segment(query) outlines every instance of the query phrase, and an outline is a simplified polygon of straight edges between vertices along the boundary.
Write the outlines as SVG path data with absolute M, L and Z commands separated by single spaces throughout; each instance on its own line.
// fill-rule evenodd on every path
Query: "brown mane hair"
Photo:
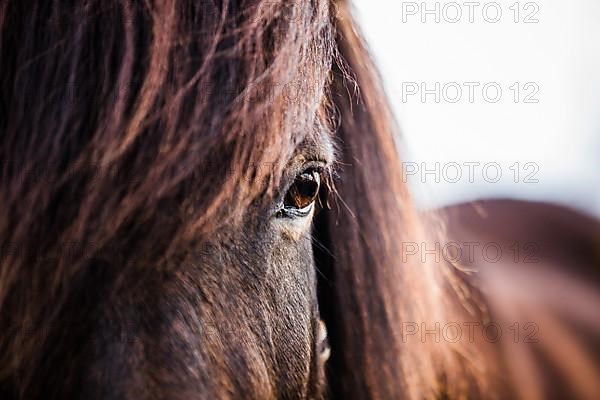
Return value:
M 317 221 L 331 252 L 318 254 L 326 266 L 326 282 L 322 282 L 321 303 L 332 341 L 332 358 L 328 365 L 331 390 L 342 398 L 430 398 L 444 394 L 454 398 L 486 389 L 486 369 L 476 369 L 477 354 L 458 343 L 431 344 L 418 341 L 407 345 L 402 342 L 403 323 L 425 322 L 460 321 L 471 319 L 461 304 L 455 289 L 449 282 L 460 282 L 459 271 L 446 264 L 416 263 L 412 260 L 402 263 L 402 243 L 433 240 L 413 205 L 401 175 L 402 168 L 395 141 L 398 132 L 377 73 L 353 20 L 349 4 L 342 0 L 336 9 L 337 62 L 333 69 L 333 97 L 339 116 L 339 126 L 336 132 L 340 148 L 340 178 L 336 183 L 337 201 L 333 200 L 332 211 L 325 222 Z
M 394 137 L 397 131 L 377 74 L 345 0 L 321 0 L 143 1 L 113 0 L 20 2 L 12 0 L 0 3 L 0 363 L 0 398 L 70 397 L 83 387 L 79 373 L 90 350 L 87 340 L 101 319 L 122 318 L 136 292 L 153 287 L 153 276 L 173 270 L 203 238 L 217 233 L 222 225 L 239 221 L 249 205 L 269 201 L 295 148 L 323 128 L 332 129 L 339 155 L 329 207 L 316 217 L 316 261 L 324 279 L 319 282 L 319 300 L 333 350 L 327 373 L 330 396 L 338 398 L 418 398 L 484 396 L 492 389 L 502 393 L 501 362 L 489 344 L 403 342 L 403 323 L 481 320 L 486 307 L 460 271 L 447 264 L 401 262 L 402 242 L 433 240 L 432 233 L 414 208 L 401 176 L 401 168 Z
M 600 319 L 589 312 L 591 304 L 600 304 L 597 269 L 600 264 L 600 233 L 598 221 L 587 220 L 596 234 L 583 234 L 577 224 L 551 223 L 559 213 L 549 215 L 537 228 L 553 234 L 522 235 L 532 223 L 500 235 L 499 225 L 488 227 L 485 218 L 478 221 L 478 229 L 506 251 L 518 240 L 523 244 L 531 241 L 541 247 L 539 262 L 533 266 L 516 262 L 485 265 L 487 260 L 447 259 L 436 260 L 423 254 L 450 240 L 443 214 L 416 212 L 401 173 L 402 167 L 395 141 L 398 131 L 377 72 L 352 15 L 348 1 L 337 1 L 335 24 L 337 57 L 333 69 L 332 97 L 340 119 L 336 134 L 339 144 L 340 179 L 336 181 L 337 200 L 332 201 L 331 212 L 317 220 L 317 232 L 328 251 L 317 250 L 318 264 L 326 274 L 320 283 L 321 309 L 330 331 L 332 354 L 328 367 L 328 386 L 336 398 L 555 398 L 594 398 L 600 391 L 600 352 L 597 343 Z M 459 340 L 435 339 L 426 336 L 452 325 L 471 326 L 473 331 Z M 517 324 L 534 326 L 539 335 L 531 342 L 505 333 Z M 497 325 L 506 331 L 496 340 L 487 339 L 487 329 Z M 417 244 L 420 250 L 417 257 L 406 257 L 404 244 Z M 552 291 L 560 287 L 569 288 L 558 303 Z M 482 239 L 471 234 L 462 237 L 467 243 Z M 415 327 L 420 331 L 413 340 L 407 330 Z M 563 251 L 560 259 L 552 254 Z M 587 282 L 575 278 L 584 275 Z

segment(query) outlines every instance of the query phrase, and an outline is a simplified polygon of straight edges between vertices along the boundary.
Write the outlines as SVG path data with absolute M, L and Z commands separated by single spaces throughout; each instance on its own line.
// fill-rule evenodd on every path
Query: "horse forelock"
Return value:
M 28 7 L 13 1 L 2 8 L 0 47 L 4 53 L 1 82 L 3 95 L 2 112 L 12 117 L 0 122 L 4 138 L 2 149 L 0 233 L 3 258 L 0 278 L 0 308 L 16 332 L 3 346 L 20 350 L 3 354 L 1 377 L 20 371 L 23 380 L 42 361 L 35 356 L 51 340 L 43 333 L 52 331 L 63 305 L 69 302 L 66 285 L 89 273 L 89 263 L 105 265 L 110 276 L 178 257 L 185 257 L 186 247 L 216 231 L 220 226 L 238 221 L 250 204 L 269 200 L 298 144 L 321 134 L 327 119 L 322 117 L 334 48 L 328 1 L 302 1 L 146 2 L 124 1 L 86 2 L 73 6 L 58 0 Z M 35 301 L 17 302 L 14 294 L 35 293 Z

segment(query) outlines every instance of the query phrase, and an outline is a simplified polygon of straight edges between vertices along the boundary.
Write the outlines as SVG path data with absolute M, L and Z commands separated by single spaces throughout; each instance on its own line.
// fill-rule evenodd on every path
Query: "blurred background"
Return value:
M 355 12 L 382 73 L 386 90 L 392 102 L 402 133 L 399 143 L 403 153 L 404 175 L 422 209 L 483 198 L 511 198 L 548 201 L 563 204 L 600 217 L 600 22 L 600 0 L 563 0 L 478 2 L 357 0 Z

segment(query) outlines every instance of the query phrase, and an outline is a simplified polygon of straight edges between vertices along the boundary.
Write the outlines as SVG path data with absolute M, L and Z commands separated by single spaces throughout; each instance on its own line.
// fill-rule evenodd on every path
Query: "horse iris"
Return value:
M 320 182 L 320 175 L 317 171 L 313 170 L 298 175 L 286 195 L 284 201 L 284 206 L 287 208 L 292 208 L 302 210 L 307 208 L 312 205 L 319 192 Z

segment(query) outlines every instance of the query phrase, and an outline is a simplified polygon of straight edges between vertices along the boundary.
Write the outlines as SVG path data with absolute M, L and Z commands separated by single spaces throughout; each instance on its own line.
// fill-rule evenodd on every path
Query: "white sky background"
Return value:
M 515 1 L 496 1 L 503 14 L 497 23 L 485 21 L 495 19 L 497 6 L 491 5 L 483 12 L 488 1 L 479 1 L 472 14 L 474 22 L 469 22 L 469 7 L 458 1 L 463 17 L 456 23 L 446 21 L 457 18 L 457 7 L 444 8 L 448 1 L 438 1 L 440 23 L 436 23 L 434 14 L 422 15 L 423 1 L 411 2 L 388 0 L 355 0 L 356 13 L 373 54 L 383 75 L 403 136 L 403 158 L 406 163 L 408 180 L 417 201 L 423 207 L 439 206 L 477 198 L 508 197 L 559 202 L 600 216 L 600 0 L 542 0 L 534 2 L 519 1 L 519 22 L 515 24 Z M 412 96 L 407 91 L 425 82 L 427 89 L 435 89 L 435 82 L 440 82 L 440 102 L 436 103 L 434 94 L 427 95 L 423 103 L 420 91 Z M 483 95 L 483 85 L 493 83 L 502 88 L 502 95 L 497 103 L 490 102 L 497 95 L 493 86 L 488 89 L 488 102 Z M 455 81 L 462 89 L 462 98 L 455 103 L 450 102 L 456 95 L 456 89 L 449 86 L 445 97 L 442 87 Z M 481 85 L 474 89 L 473 104 L 469 100 L 469 89 L 463 82 L 477 82 Z M 537 87 L 540 91 L 531 98 L 539 103 L 525 103 L 523 98 Z M 439 162 L 439 184 L 434 172 L 423 176 L 422 166 L 434 171 Z M 519 82 L 520 99 L 516 104 L 511 86 Z M 466 162 L 479 162 L 480 166 L 473 166 L 473 183 Z M 427 9 L 434 10 L 436 1 L 425 1 Z M 457 171 L 455 163 L 460 166 L 462 177 L 455 183 Z M 501 180 L 494 183 L 498 166 L 502 174 Z M 523 23 L 527 16 L 540 22 Z M 496 162 L 484 173 L 483 165 Z

